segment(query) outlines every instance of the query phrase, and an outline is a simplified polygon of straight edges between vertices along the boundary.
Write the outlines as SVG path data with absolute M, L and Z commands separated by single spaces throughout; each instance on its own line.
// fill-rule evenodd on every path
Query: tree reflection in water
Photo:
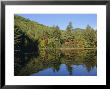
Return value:
M 90 50 L 84 49 L 63 49 L 59 50 L 59 49 L 54 50 L 50 49 L 43 49 L 36 53 L 30 53 L 32 54 L 26 53 L 22 53 L 18 55 L 18 53 L 15 53 L 15 59 L 14 72 L 15 76 L 47 76 L 69 76 L 67 75 L 80 76 L 82 75 L 87 76 L 91 76 L 89 75 L 96 76 L 97 74 L 97 68 L 96 70 L 97 64 L 97 50 L 95 49 L 88 49 Z

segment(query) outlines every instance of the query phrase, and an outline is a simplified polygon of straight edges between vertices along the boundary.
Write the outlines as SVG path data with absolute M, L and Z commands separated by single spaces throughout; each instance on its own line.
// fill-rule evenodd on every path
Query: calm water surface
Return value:
M 35 53 L 24 53 L 20 52 L 15 53 L 14 70 L 15 77 L 16 76 L 96 76 L 97 74 L 97 50 L 95 49 L 84 50 L 84 49 L 72 49 L 55 50 L 51 50 L 43 49 Z

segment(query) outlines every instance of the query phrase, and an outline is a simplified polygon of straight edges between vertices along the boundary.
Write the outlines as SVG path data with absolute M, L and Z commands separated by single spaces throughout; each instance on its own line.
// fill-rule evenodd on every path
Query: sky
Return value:
M 42 24 L 49 26 L 58 25 L 60 29 L 65 30 L 69 22 L 72 22 L 73 28 L 82 28 L 82 29 L 86 28 L 87 25 L 90 25 L 92 28 L 97 29 L 97 15 L 95 14 L 16 14 L 18 15 L 26 18 L 39 23 Z

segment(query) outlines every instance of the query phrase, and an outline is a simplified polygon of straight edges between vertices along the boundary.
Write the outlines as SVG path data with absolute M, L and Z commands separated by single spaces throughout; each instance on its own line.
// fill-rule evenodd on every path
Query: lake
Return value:
M 14 57 L 15 55 L 14 64 L 14 75 L 17 76 L 97 76 L 97 50 L 95 49 L 42 49 L 40 50 L 36 51 L 38 52 L 31 53 L 15 52 Z

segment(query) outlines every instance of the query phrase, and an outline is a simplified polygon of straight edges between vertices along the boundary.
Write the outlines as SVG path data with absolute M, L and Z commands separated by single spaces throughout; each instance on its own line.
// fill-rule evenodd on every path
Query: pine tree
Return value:
M 73 30 L 72 22 L 68 22 L 70 23 L 68 24 L 66 30 L 70 32 Z

